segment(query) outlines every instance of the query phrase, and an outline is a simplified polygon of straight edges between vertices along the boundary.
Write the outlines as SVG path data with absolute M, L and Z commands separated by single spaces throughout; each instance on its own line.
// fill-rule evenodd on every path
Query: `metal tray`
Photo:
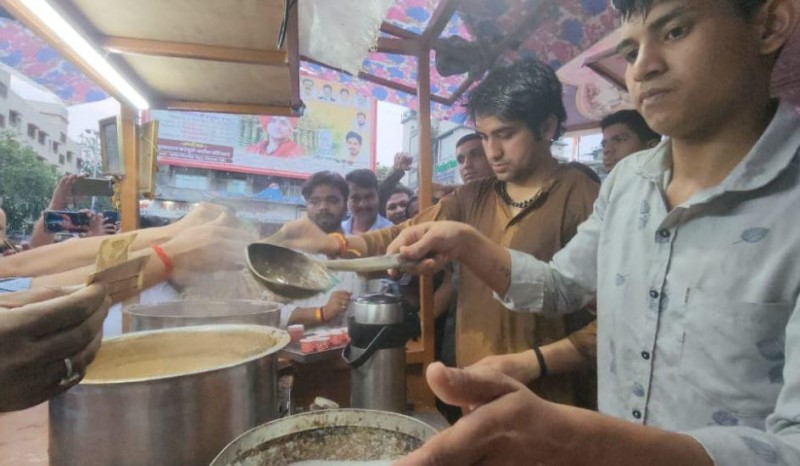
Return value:
M 341 359 L 342 355 L 342 351 L 347 345 L 334 346 L 327 350 L 311 353 L 305 353 L 300 350 L 300 344 L 296 342 L 292 342 L 277 353 L 279 356 L 301 364 L 308 364 L 331 360 L 337 358 Z

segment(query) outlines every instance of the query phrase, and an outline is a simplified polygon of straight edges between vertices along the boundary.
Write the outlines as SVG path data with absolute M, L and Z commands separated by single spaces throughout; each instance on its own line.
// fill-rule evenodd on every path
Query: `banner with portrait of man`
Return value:
M 376 101 L 339 84 L 301 76 L 301 97 L 307 109 L 301 118 L 261 115 L 235 115 L 195 112 L 151 111 L 151 119 L 159 121 L 158 150 L 158 164 L 171 165 L 298 178 L 305 178 L 316 171 L 327 170 L 343 173 L 360 168 L 375 169 Z

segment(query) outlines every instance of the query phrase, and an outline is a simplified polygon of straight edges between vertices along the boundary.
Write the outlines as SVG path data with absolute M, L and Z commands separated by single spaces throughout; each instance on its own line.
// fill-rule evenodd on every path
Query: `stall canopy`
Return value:
M 498 63 L 507 63 L 518 57 L 534 56 L 556 67 L 565 86 L 565 100 L 568 111 L 568 126 L 572 129 L 594 126 L 601 115 L 628 105 L 624 90 L 624 63 L 612 52 L 619 20 L 607 0 L 397 0 L 388 8 L 375 49 L 367 54 L 361 70 L 354 75 L 337 70 L 337 63 L 323 63 L 301 57 L 299 74 L 344 84 L 374 98 L 417 109 L 416 87 L 418 66 L 416 55 L 406 53 L 415 49 L 433 22 L 443 22 L 438 39 L 447 39 L 443 47 L 459 38 L 472 59 L 471 71 L 444 77 L 437 70 L 437 52 L 431 52 L 431 74 L 430 85 L 433 117 L 458 122 L 466 122 L 466 111 L 461 104 L 466 91 L 478 81 L 486 69 Z M 103 99 L 108 95 L 42 40 L 19 24 L 7 18 L 0 18 L 0 60 L 50 88 L 69 104 Z M 776 73 L 775 84 L 776 94 L 800 102 L 800 77 L 790 71 L 800 63 L 800 34 L 785 51 Z M 208 78 L 202 96 L 190 96 L 196 100 L 231 100 L 229 94 L 249 87 L 231 85 L 226 72 L 222 84 L 211 84 Z M 225 47 L 250 50 L 260 43 L 274 43 L 276 30 L 263 27 L 252 39 L 226 38 Z M 171 60 L 166 57 L 130 53 L 122 57 L 136 66 L 156 72 L 153 65 Z M 179 32 L 148 34 L 149 40 L 188 40 Z M 226 4 L 226 14 L 233 8 L 243 19 L 248 11 L 237 6 L 246 2 L 237 2 L 235 9 Z M 111 4 L 98 0 L 82 0 L 64 3 L 83 4 Z M 241 64 L 204 64 L 213 67 L 249 67 Z M 280 2 L 274 2 L 272 13 L 280 17 Z M 188 11 L 183 23 L 200 13 Z M 145 17 L 147 8 L 138 8 L 139 16 Z M 114 33 L 114 27 L 106 24 L 107 32 Z M 275 83 L 261 76 L 259 82 Z M 293 103 L 284 101 L 283 106 L 290 107 Z M 133 32 L 116 30 L 131 36 Z M 180 59 L 184 63 L 192 63 L 190 59 Z
M 619 21 L 608 0 L 465 0 L 459 1 L 437 0 L 397 0 L 391 7 L 381 28 L 381 34 L 375 51 L 369 53 L 357 78 L 311 61 L 301 61 L 301 74 L 307 74 L 360 87 L 362 91 L 380 100 L 386 100 L 416 109 L 417 72 L 419 68 L 416 56 L 407 54 L 414 44 L 426 40 L 426 31 L 442 29 L 437 40 L 432 41 L 430 85 L 433 117 L 463 123 L 468 118 L 462 102 L 466 92 L 482 78 L 486 70 L 495 65 L 508 63 L 520 57 L 535 57 L 558 69 L 617 28 Z M 566 84 L 565 99 L 568 109 L 568 126 L 574 128 L 597 125 L 592 120 L 578 111 L 577 103 L 578 87 Z M 464 73 L 443 77 L 439 68 L 459 69 L 451 65 L 461 49 L 469 61 L 469 67 Z M 439 63 L 443 57 L 446 63 Z
M 428 31 L 442 30 L 436 37 L 447 41 L 431 41 L 435 48 L 443 48 L 460 39 L 472 62 L 469 72 L 443 77 L 437 69 L 438 53 L 432 50 L 430 85 L 433 117 L 458 122 L 466 122 L 466 111 L 461 104 L 465 93 L 492 65 L 511 61 L 518 57 L 535 56 L 558 69 L 618 27 L 618 19 L 607 0 L 397 0 L 389 8 L 375 48 L 368 55 L 356 76 L 337 70 L 337 64 L 300 59 L 299 74 L 346 84 L 366 95 L 412 108 L 418 109 L 416 93 L 418 64 L 416 54 L 407 52 L 418 50 Z M 75 15 L 84 17 L 83 25 L 105 40 L 98 41 L 123 69 L 140 78 L 137 82 L 157 96 L 152 106 L 162 106 L 165 101 L 236 102 L 235 93 L 260 86 L 236 81 L 246 78 L 239 70 L 255 68 L 259 65 L 215 61 L 211 57 L 187 58 L 186 44 L 197 44 L 199 36 L 205 38 L 201 51 L 210 54 L 214 44 L 223 52 L 254 50 L 264 44 L 274 44 L 280 22 L 272 26 L 250 31 L 244 26 L 228 27 L 206 24 L 210 15 L 215 22 L 233 23 L 269 16 L 282 19 L 282 1 L 273 2 L 275 11 L 259 11 L 257 15 L 242 6 L 253 2 L 237 1 L 235 8 L 225 2 L 225 14 L 209 15 L 193 2 L 169 2 L 169 9 L 160 1 L 130 2 L 131 8 L 121 8 L 119 0 L 71 0 L 62 3 Z M 0 59 L 51 89 L 70 104 L 102 99 L 107 95 L 74 67 L 63 60 L 53 48 L 14 21 L 3 18 L 0 22 Z M 578 87 L 565 85 L 570 127 L 574 128 L 593 123 L 577 108 Z M 276 83 L 265 74 L 254 73 L 251 77 L 263 87 Z M 256 99 L 259 104 L 274 105 L 279 102 Z M 171 63 L 184 69 L 163 68 Z M 164 27 L 167 20 L 175 23 L 174 27 Z M 127 14 L 110 14 L 114 8 Z M 165 51 L 165 43 L 173 48 Z M 289 101 L 279 103 L 290 107 Z
M 6 10 L 63 53 L 66 59 L 78 64 L 80 71 L 64 63 L 53 48 L 7 20 L 2 23 L 3 61 L 38 80 L 69 102 L 104 98 L 103 92 L 81 79 L 79 71 L 122 102 L 140 109 L 155 108 L 234 113 L 293 114 L 299 110 L 297 21 L 283 0 L 239 0 L 227 2 L 198 2 L 194 0 L 68 0 L 46 2 L 39 0 L 4 0 L 2 4 Z M 114 69 L 107 72 L 96 64 L 107 58 Z

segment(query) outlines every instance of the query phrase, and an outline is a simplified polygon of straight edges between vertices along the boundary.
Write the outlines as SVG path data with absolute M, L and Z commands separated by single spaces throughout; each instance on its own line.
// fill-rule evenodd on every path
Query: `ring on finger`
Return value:
M 70 358 L 65 358 L 64 363 L 66 367 L 66 373 L 63 378 L 59 381 L 58 385 L 62 387 L 66 386 L 70 386 L 74 384 L 79 381 L 82 376 L 80 372 L 74 370 L 74 366 Z

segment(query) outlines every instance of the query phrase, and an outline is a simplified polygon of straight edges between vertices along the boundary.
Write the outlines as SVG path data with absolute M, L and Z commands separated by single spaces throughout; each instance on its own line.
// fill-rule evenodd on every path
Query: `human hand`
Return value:
M 395 154 L 393 168 L 396 170 L 409 171 L 414 158 L 410 154 L 401 152 Z
M 104 217 L 96 212 L 92 210 L 86 209 L 82 209 L 78 212 L 85 213 L 89 219 L 89 223 L 84 236 L 88 237 L 97 236 L 101 236 L 105 234 L 103 227 Z
M 340 246 L 336 239 L 329 236 L 307 217 L 284 224 L 278 232 L 269 238 L 269 242 L 282 246 L 303 251 L 309 253 L 318 253 L 325 254 L 329 256 L 335 256 L 339 253 Z
M 351 299 L 351 292 L 343 290 L 338 290 L 332 293 L 327 303 L 323 306 L 326 315 L 329 320 L 334 318 L 346 311 L 347 308 Z
M 522 352 L 509 354 L 488 356 L 467 367 L 468 370 L 477 370 L 484 367 L 493 369 L 510 377 L 525 385 L 529 385 L 540 376 L 540 368 L 537 359 L 532 349 Z
M 221 205 L 203 202 L 198 204 L 179 220 L 174 223 L 166 226 L 176 232 L 175 235 L 193 228 L 215 220 L 222 214 L 226 212 L 230 213 L 230 208 Z
M 52 195 L 48 210 L 66 210 L 69 203 L 69 199 L 72 194 L 73 185 L 76 179 L 84 177 L 85 175 L 68 174 L 61 178 Z
M 102 325 L 111 302 L 103 285 L 95 284 L 63 296 L 36 301 L 59 293 L 57 289 L 49 289 L 47 294 L 28 293 L 17 301 L 18 307 L 0 308 L 0 373 L 0 412 L 19 410 L 41 403 L 63 392 L 81 380 L 88 365 L 94 360 L 102 339 Z M 68 375 L 66 359 L 69 359 L 72 372 L 75 376 L 66 380 Z
M 462 254 L 463 237 L 473 229 L 467 225 L 459 222 L 447 221 L 437 221 L 424 223 L 406 228 L 391 242 L 386 251 L 386 255 L 399 254 L 401 258 L 410 262 L 404 267 L 404 271 L 415 274 L 435 273 L 442 269 L 447 262 L 458 260 Z
M 240 228 L 235 218 L 227 213 L 221 213 L 216 219 L 184 231 L 162 245 L 162 248 L 173 264 L 173 281 L 182 286 L 190 285 L 194 276 L 220 270 L 235 270 L 243 267 L 245 263 L 245 251 L 247 244 L 255 240 L 254 236 Z
M 102 226 L 103 235 L 112 235 L 117 234 L 119 230 L 119 226 L 118 222 L 116 223 L 107 223 L 105 217 L 104 216 L 103 228 Z
M 569 442 L 579 442 L 575 435 L 584 411 L 551 403 L 541 399 L 519 382 L 486 366 L 464 369 L 448 369 L 440 363 L 433 363 L 427 369 L 427 380 L 432 390 L 444 402 L 462 407 L 471 412 L 451 427 L 439 433 L 417 450 L 393 464 L 393 466 L 459 466 L 482 465 L 525 466 L 541 464 L 584 464 L 586 459 L 580 457 L 586 451 Z

